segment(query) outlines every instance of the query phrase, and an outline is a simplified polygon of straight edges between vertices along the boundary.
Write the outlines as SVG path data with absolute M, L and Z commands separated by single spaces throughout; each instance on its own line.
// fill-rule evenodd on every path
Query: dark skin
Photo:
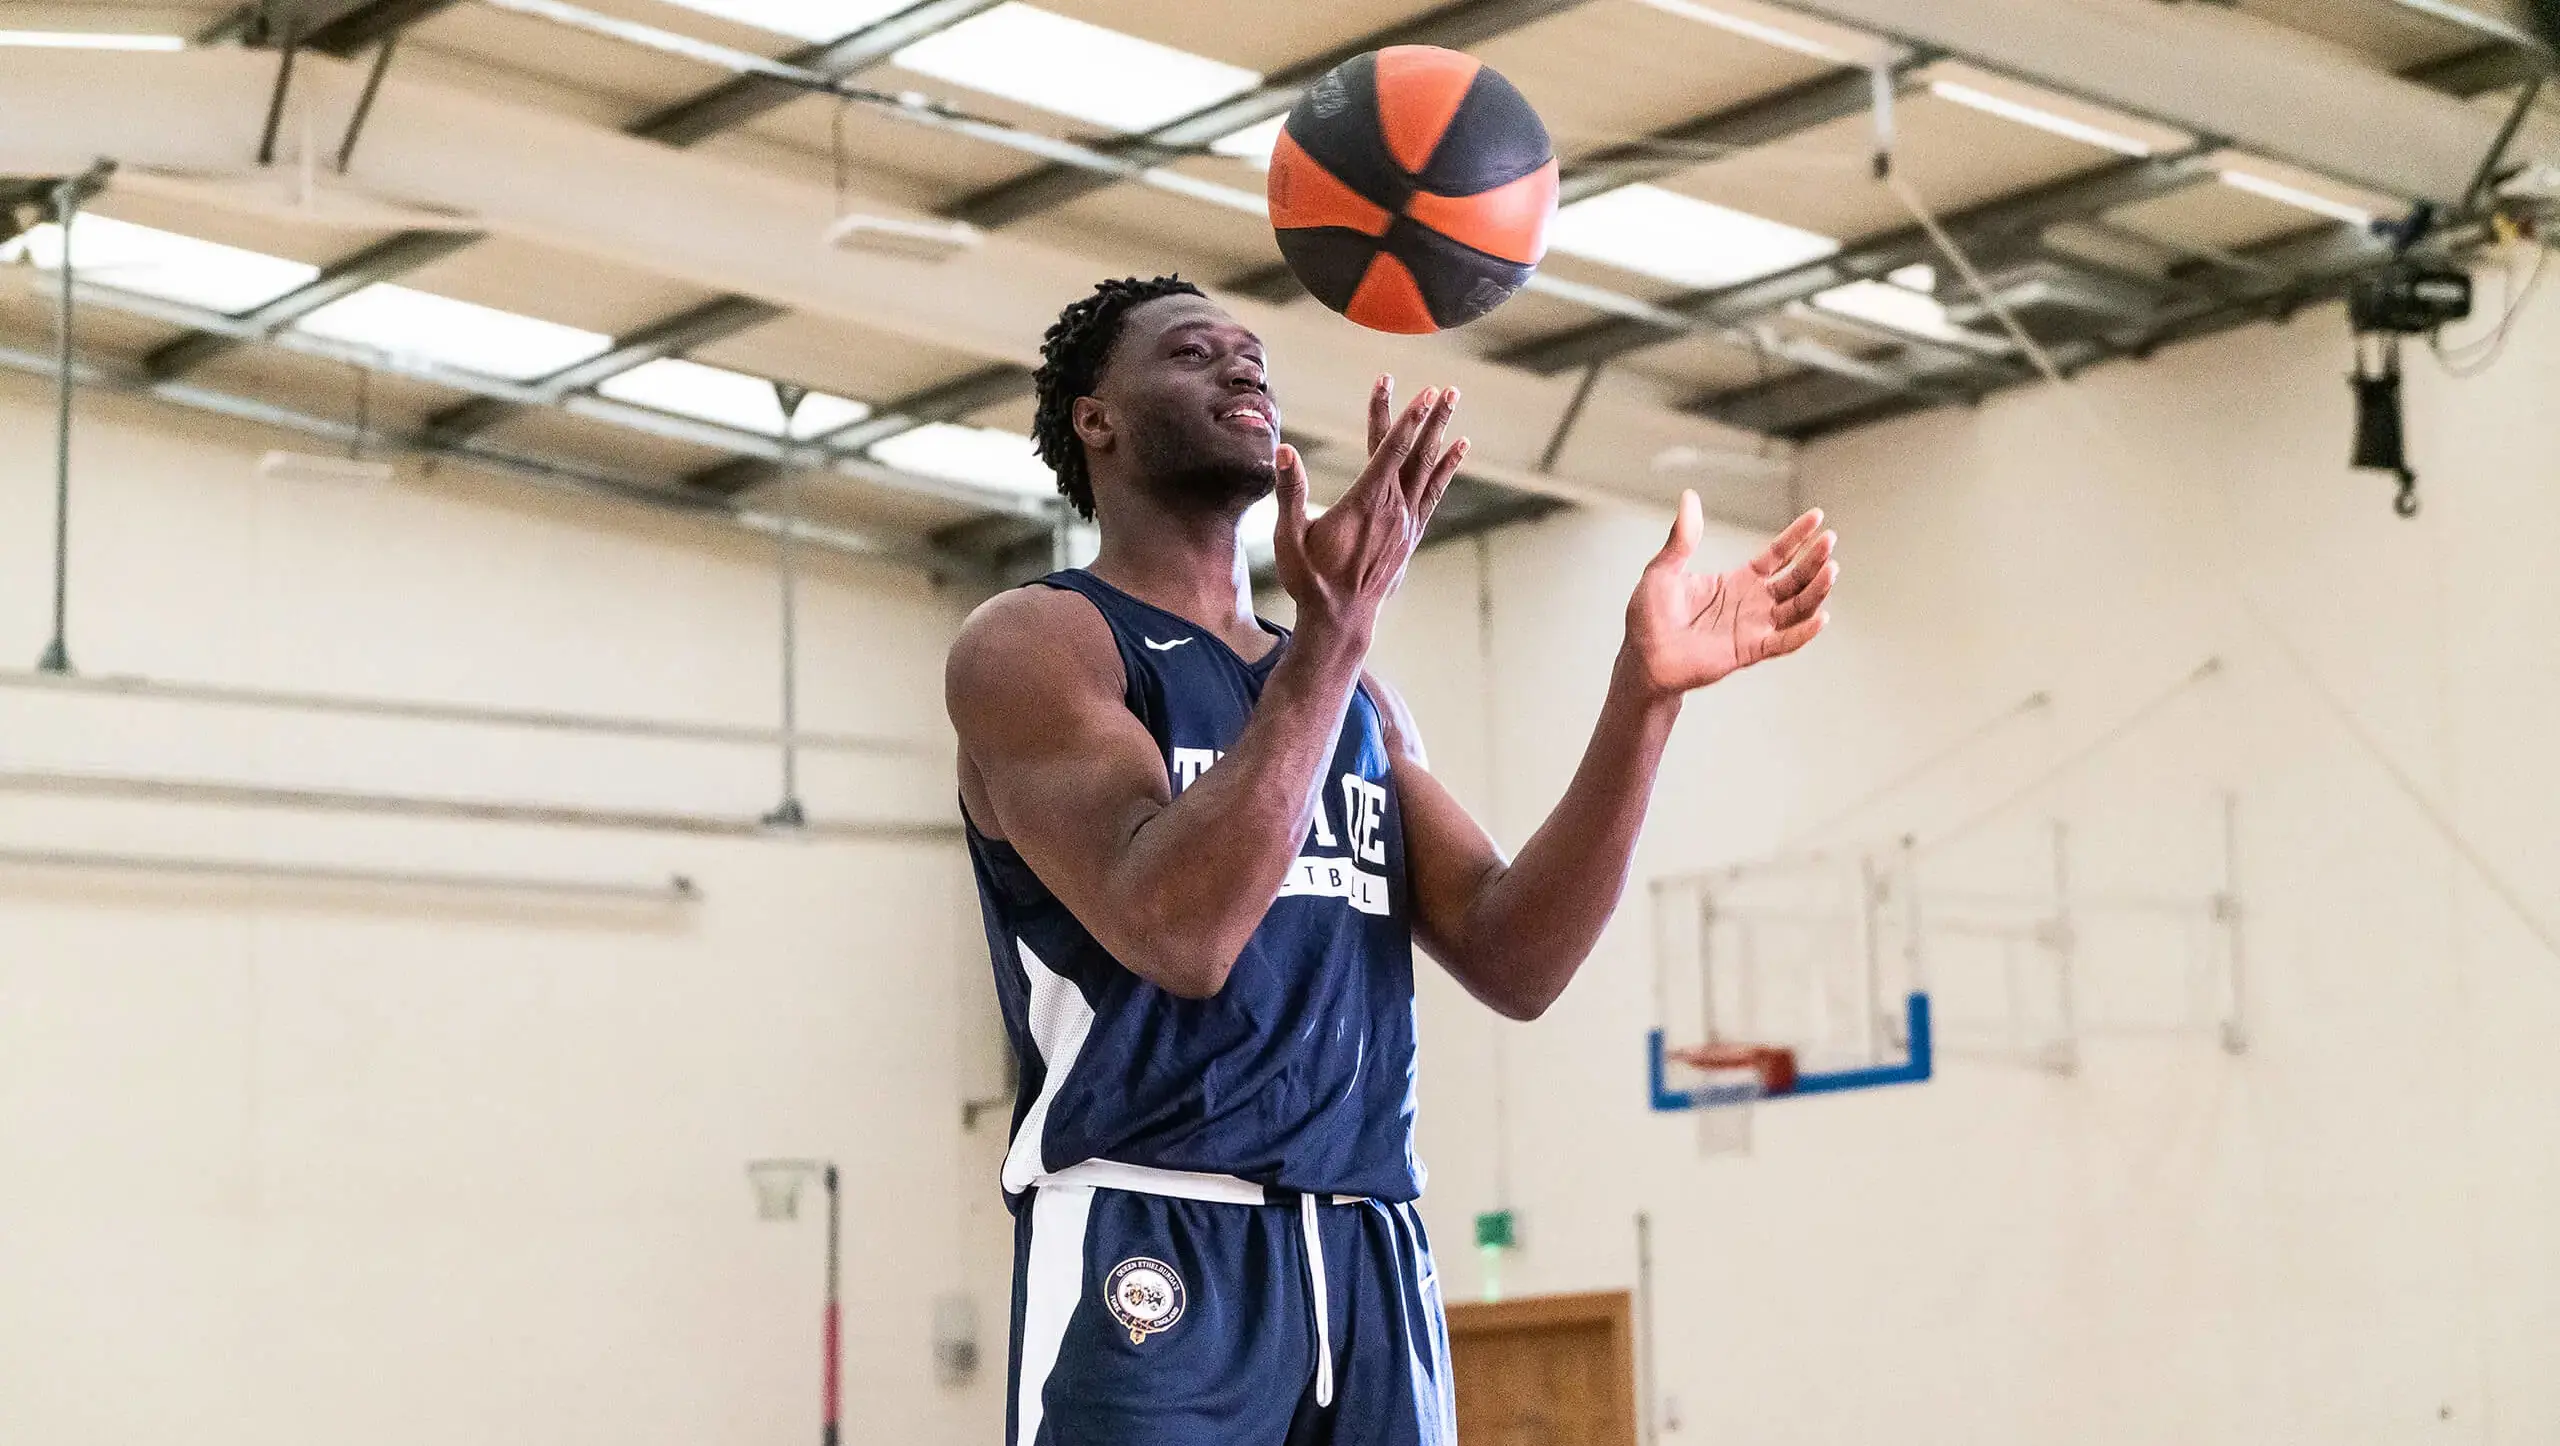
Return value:
M 1638 580 L 1606 698 L 1580 766 L 1554 811 L 1512 860 L 1430 772 L 1418 730 L 1400 698 L 1363 668 L 1377 622 L 1468 446 L 1448 436 L 1458 393 L 1431 387 L 1398 412 L 1386 377 L 1372 388 L 1369 463 L 1337 504 L 1309 520 L 1303 463 L 1282 444 L 1259 339 L 1206 299 L 1175 295 L 1132 308 L 1093 395 L 1074 403 L 1104 541 L 1091 571 L 1118 588 L 1199 626 L 1252 660 L 1279 645 L 1257 622 L 1237 523 L 1267 474 L 1278 493 L 1277 578 L 1297 604 L 1297 627 L 1241 737 L 1215 766 L 1175 797 L 1157 743 L 1123 703 L 1123 671 L 1107 626 L 1086 599 L 1055 589 L 1015 589 L 981 606 L 964 627 L 946 665 L 946 701 L 959 737 L 961 801 L 980 831 L 1009 842 L 1097 939 L 1132 971 L 1182 998 L 1213 997 L 1272 903 L 1308 832 L 1353 689 L 1366 685 L 1383 715 L 1403 820 L 1416 937 L 1472 994 L 1511 1019 L 1535 1019 L 1559 996 L 1593 948 L 1622 894 L 1663 749 L 1686 693 L 1806 644 L 1825 624 L 1836 540 L 1809 511 L 1743 567 L 1708 577 L 1684 570 L 1703 526 L 1697 497 L 1684 494 L 1669 540 Z

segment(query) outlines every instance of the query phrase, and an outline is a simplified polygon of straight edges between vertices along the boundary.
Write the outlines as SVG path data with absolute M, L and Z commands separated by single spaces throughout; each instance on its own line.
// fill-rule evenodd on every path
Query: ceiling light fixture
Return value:
M 1646 184 L 1635 184 L 1612 190 L 1562 208 L 1549 227 L 1550 248 L 1701 290 L 1737 284 L 1835 254 L 1839 242 L 1806 230 Z
M 149 52 L 176 52 L 186 49 L 187 41 L 183 36 L 124 32 L 67 32 L 32 30 L 0 30 L 0 47 L 74 49 Z
M 2158 149 L 2148 140 L 1955 81 L 1936 80 L 1930 83 L 1930 91 L 1939 98 L 2070 139 L 2128 156 L 2148 157 Z
M 996 96 L 1124 132 L 1145 131 L 1253 88 L 1263 78 L 1256 72 L 1011 0 L 896 52 L 892 60 L 899 67 Z
M 2373 212 L 2345 201 L 2249 171 L 2226 168 L 2218 172 L 2218 179 L 2224 184 L 2252 194 L 2357 227 L 2367 227 L 2376 219 Z

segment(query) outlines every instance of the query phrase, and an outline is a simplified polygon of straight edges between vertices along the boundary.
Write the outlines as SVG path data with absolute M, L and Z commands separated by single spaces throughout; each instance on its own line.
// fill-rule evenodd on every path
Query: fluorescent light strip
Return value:
M 1643 183 L 1606 192 L 1562 208 L 1549 227 L 1550 248 L 1694 288 L 1711 289 L 1744 282 L 1833 254 L 1840 248 L 1835 240 L 1795 227 Z
M 184 50 L 189 42 L 183 36 L 121 32 L 66 32 L 31 30 L 0 30 L 0 48 L 44 48 L 152 52 L 174 52 Z
M 2129 156 L 2144 157 L 2154 154 L 2154 146 L 2140 139 L 1955 82 L 1941 80 L 1930 83 L 1931 92 L 1940 98 L 2073 140 Z
M 1867 66 L 1882 58 L 1881 53 L 1857 54 L 1772 24 L 1681 0 L 1638 0 L 1647 7 L 1792 52 L 1843 65 Z M 1876 42 L 1879 53 L 1884 49 L 1884 41 Z
M 1124 132 L 1142 132 L 1250 89 L 1262 80 L 1257 72 L 1011 1 L 899 50 L 892 59 L 897 66 L 979 91 Z
M 2252 194 L 2357 227 L 2369 226 L 2375 218 L 2372 212 L 2339 200 L 2246 171 L 2224 169 L 2218 173 L 2222 183 Z
M 708 16 L 812 42 L 827 43 L 854 33 L 904 8 L 908 0 L 669 0 L 673 4 Z

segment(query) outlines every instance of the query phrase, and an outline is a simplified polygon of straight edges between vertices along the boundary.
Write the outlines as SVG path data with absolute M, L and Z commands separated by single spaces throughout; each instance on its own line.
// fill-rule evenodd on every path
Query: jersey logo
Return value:
M 1142 1344 L 1150 1335 L 1170 1329 L 1184 1315 L 1186 1290 L 1175 1268 L 1154 1258 L 1134 1257 L 1116 1264 L 1106 1279 L 1104 1301 L 1112 1316 L 1128 1331 L 1132 1344 Z
M 1169 651 L 1194 640 L 1187 636 L 1167 641 L 1160 641 L 1152 639 L 1141 639 L 1147 648 L 1157 651 Z

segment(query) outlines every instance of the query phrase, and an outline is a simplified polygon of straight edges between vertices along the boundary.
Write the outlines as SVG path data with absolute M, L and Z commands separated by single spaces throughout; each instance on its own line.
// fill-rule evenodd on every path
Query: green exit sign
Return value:
M 1508 1209 L 1477 1214 L 1474 1219 L 1475 1242 L 1480 1249 L 1504 1249 L 1517 1248 L 1514 1213 Z

